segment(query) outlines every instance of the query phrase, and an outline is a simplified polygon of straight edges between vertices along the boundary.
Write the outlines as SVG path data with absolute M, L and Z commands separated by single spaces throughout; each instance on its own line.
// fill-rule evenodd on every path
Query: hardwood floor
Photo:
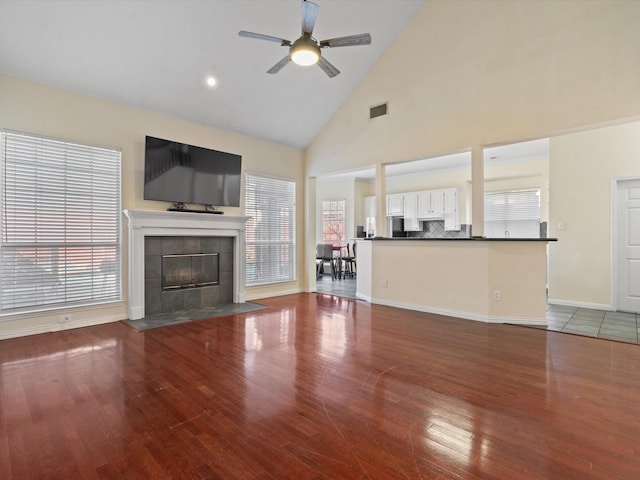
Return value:
M 107 479 L 140 478 L 265 479 L 640 479 L 640 346 L 509 325 L 491 325 L 368 304 L 361 301 L 317 294 L 301 294 L 262 300 L 269 309 L 138 332 L 122 322 L 0 342 L 0 478 Z

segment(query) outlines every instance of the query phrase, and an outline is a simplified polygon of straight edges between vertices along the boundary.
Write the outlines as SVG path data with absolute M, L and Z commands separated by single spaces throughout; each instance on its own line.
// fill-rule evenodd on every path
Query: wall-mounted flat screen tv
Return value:
M 240 206 L 241 172 L 242 157 L 236 154 L 228 153 L 148 136 L 146 136 L 145 147 L 144 199 L 189 204 L 198 204 L 208 206 Z

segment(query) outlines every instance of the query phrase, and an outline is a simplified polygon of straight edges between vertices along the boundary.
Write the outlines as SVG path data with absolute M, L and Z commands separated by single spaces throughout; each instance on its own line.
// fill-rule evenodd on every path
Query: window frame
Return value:
M 484 193 L 484 223 L 485 237 L 491 230 L 491 224 L 496 225 L 500 223 L 505 225 L 499 229 L 505 234 L 501 236 L 494 236 L 489 238 L 540 238 L 540 226 L 542 222 L 541 187 L 531 187 L 529 188 L 522 188 L 493 191 Z M 529 212 L 532 202 L 520 204 L 520 208 L 524 211 L 525 217 L 513 217 L 515 203 L 511 202 L 510 198 L 524 197 L 530 193 L 537 197 L 537 203 L 535 215 L 533 217 Z M 504 212 L 501 212 L 500 218 L 490 219 L 487 213 L 497 209 L 487 207 L 487 196 L 499 197 L 504 196 Z M 535 236 L 519 233 L 530 228 L 521 226 L 528 222 L 536 222 L 537 227 Z M 509 225 L 514 225 L 510 228 L 509 229 Z M 521 223 L 518 226 L 516 222 Z M 510 233 L 514 231 L 513 235 Z
M 74 307 L 91 307 L 123 301 L 121 178 L 122 155 L 120 149 L 93 145 L 33 134 L 2 129 L 0 133 L 0 258 L 4 272 L 0 280 L 0 318 L 28 313 L 52 311 Z M 30 222 L 17 213 L 19 208 L 36 220 Z M 83 219 L 82 214 L 89 211 L 88 219 Z M 51 194 L 57 187 L 62 193 Z M 21 270 L 20 261 L 28 262 Z M 75 258 L 76 266 L 69 258 Z M 84 206 L 83 199 L 90 201 Z M 81 203 L 85 208 L 76 208 Z
M 246 258 L 245 287 L 251 287 L 292 282 L 297 281 L 297 182 L 293 179 L 246 172 L 245 177 L 244 207 L 245 215 L 250 217 L 247 222 L 245 233 Z M 281 201 L 279 212 L 281 222 L 276 218 L 265 218 L 262 229 L 256 223 L 263 212 L 276 212 L 272 207 Z M 265 270 L 265 262 L 259 267 L 260 260 L 252 258 L 260 247 L 266 247 L 265 259 L 271 258 L 270 265 L 275 268 L 271 271 Z M 260 185 L 270 184 L 273 189 L 264 193 L 265 197 L 248 198 L 252 190 L 257 192 Z M 277 231 L 288 233 L 277 238 L 264 238 L 266 225 L 268 237 Z M 283 257 L 276 252 L 279 248 L 281 253 L 288 253 L 286 263 L 280 262 L 276 259 Z M 267 208 L 260 208 L 258 203 L 266 201 Z M 263 239 L 258 239 L 258 233 L 262 232 Z M 287 198 L 284 197 L 286 190 L 290 190 Z M 277 183 L 283 188 L 281 190 L 276 188 Z M 274 267 L 280 263 L 280 269 Z M 256 272 L 249 272 L 253 268 Z
M 322 244 L 344 245 L 346 241 L 347 219 L 347 203 L 346 199 L 341 198 L 339 199 L 325 199 L 321 201 L 320 210 L 322 229 Z M 342 235 L 335 235 L 335 229 L 326 236 L 326 229 L 327 225 L 340 225 Z M 341 220 L 338 222 L 332 218 L 326 219 L 327 216 L 331 217 L 342 214 Z M 342 212 L 339 212 L 339 209 L 333 208 L 336 204 L 340 204 Z M 330 204 L 330 208 L 325 211 L 325 204 Z M 331 238 L 335 236 L 335 240 Z

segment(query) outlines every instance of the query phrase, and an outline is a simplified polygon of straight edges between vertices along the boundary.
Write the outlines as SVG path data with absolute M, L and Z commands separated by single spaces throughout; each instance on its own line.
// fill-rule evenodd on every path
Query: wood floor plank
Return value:
M 640 346 L 537 329 L 479 323 L 316 294 L 298 294 L 262 300 L 268 309 L 138 332 L 126 324 L 119 323 L 0 341 L 0 474 L 1 478 L 198 479 L 515 479 L 640 479 Z

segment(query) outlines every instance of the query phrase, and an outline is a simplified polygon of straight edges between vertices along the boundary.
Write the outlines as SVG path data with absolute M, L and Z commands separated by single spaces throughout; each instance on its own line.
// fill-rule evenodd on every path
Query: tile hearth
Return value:
M 214 307 L 207 307 L 199 309 L 192 309 L 179 311 L 171 313 L 159 314 L 152 315 L 136 320 L 128 320 L 124 322 L 140 331 L 188 322 L 213 318 L 224 316 L 251 312 L 268 308 L 266 306 L 252 302 L 247 302 L 243 303 L 229 303 L 218 305 Z

